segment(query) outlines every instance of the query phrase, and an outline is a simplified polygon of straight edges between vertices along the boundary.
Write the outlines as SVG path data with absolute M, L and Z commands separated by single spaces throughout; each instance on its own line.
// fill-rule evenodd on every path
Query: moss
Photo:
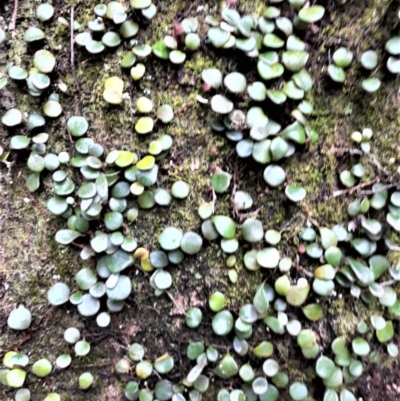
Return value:
M 239 11 L 242 13 L 250 13 L 256 17 L 261 16 L 266 7 L 265 2 L 260 1 L 258 0 L 254 1 L 250 0 L 242 0 L 240 1 L 239 2 Z M 225 6 L 223 0 L 221 8 Z
M 315 77 L 315 91 L 307 95 L 315 110 L 308 123 L 320 133 L 320 141 L 299 148 L 293 157 L 283 161 L 289 182 L 299 183 L 307 189 L 308 197 L 299 205 L 288 202 L 281 188 L 266 190 L 262 176 L 265 166 L 238 159 L 232 151 L 234 146 L 222 135 L 213 132 L 207 123 L 213 115 L 208 106 L 196 103 L 184 108 L 200 94 L 201 70 L 215 66 L 225 72 L 238 68 L 238 61 L 234 54 L 222 54 L 211 49 L 190 54 L 184 66 L 178 68 L 160 60 L 146 62 L 147 73 L 141 81 L 135 82 L 120 67 L 121 52 L 108 52 L 96 58 L 75 46 L 75 68 L 81 91 L 77 90 L 69 65 L 69 30 L 57 24 L 48 27 L 49 47 L 58 55 L 57 75 L 69 88 L 63 96 L 64 116 L 46 126 L 51 137 L 49 146 L 55 153 L 69 148 L 69 139 L 65 134 L 66 119 L 71 115 L 82 114 L 90 120 L 89 136 L 110 149 L 146 149 L 150 141 L 166 132 L 174 138 L 174 144 L 167 158 L 160 163 L 159 187 L 168 188 L 179 178 L 189 183 L 192 192 L 186 201 L 174 201 L 169 209 L 156 208 L 150 211 L 140 210 L 138 221 L 127 225 L 127 233 L 137 239 L 140 246 L 158 249 L 157 235 L 166 225 L 176 225 L 185 230 L 198 230 L 201 222 L 196 211 L 201 201 L 213 199 L 208 184 L 214 166 L 233 173 L 236 169 L 236 188 L 248 191 L 255 201 L 255 207 L 261 207 L 259 217 L 267 228 L 286 228 L 284 238 L 291 241 L 281 252 L 295 258 L 298 242 L 296 234 L 304 224 L 308 214 L 319 224 L 328 226 L 347 219 L 347 197 L 332 198 L 332 192 L 339 188 L 338 172 L 358 161 L 359 157 L 337 156 L 332 147 L 354 147 L 349 138 L 351 132 L 368 126 L 373 129 L 372 151 L 389 171 L 394 172 L 397 166 L 389 164 L 389 159 L 397 156 L 398 128 L 400 121 L 396 88 L 400 78 L 387 77 L 383 70 L 378 73 L 383 82 L 381 90 L 375 95 L 366 95 L 359 86 L 366 72 L 361 71 L 356 60 L 361 52 L 369 48 L 382 48 L 390 33 L 391 23 L 381 30 L 382 21 L 389 21 L 390 1 L 369 1 L 365 9 L 356 10 L 344 0 L 332 6 L 330 20 L 310 39 L 317 50 L 310 66 Z M 212 315 L 204 306 L 204 323 L 196 333 L 185 329 L 181 317 L 169 316 L 173 302 L 166 296 L 155 298 L 149 284 L 149 275 L 137 268 L 131 274 L 135 292 L 121 315 L 116 315 L 109 332 L 113 334 L 114 341 L 95 341 L 103 334 L 95 328 L 91 320 L 83 322 L 71 307 L 57 308 L 45 319 L 28 344 L 23 344 L 21 350 L 34 349 L 33 359 L 46 355 L 53 361 L 61 352 L 71 352 L 62 339 L 63 330 L 80 322 L 82 331 L 93 343 L 92 352 L 78 363 L 94 365 L 96 383 L 90 394 L 97 399 L 105 399 L 106 386 L 114 381 L 111 367 L 96 367 L 104 362 L 114 362 L 125 354 L 123 342 L 139 341 L 146 345 L 151 359 L 168 351 L 181 355 L 187 344 L 195 335 L 217 344 L 227 344 L 226 339 L 216 339 L 208 331 Z M 94 261 L 81 262 L 78 249 L 58 246 L 51 225 L 61 228 L 65 222 L 61 219 L 43 217 L 35 204 L 21 201 L 28 196 L 16 178 L 12 187 L 7 224 L 7 236 L 2 236 L 0 246 L 4 251 L 5 264 L 0 271 L 11 285 L 6 304 L 25 302 L 31 309 L 36 321 L 48 310 L 45 293 L 58 274 L 72 286 L 76 272 L 84 266 L 94 266 Z M 220 290 L 228 296 L 230 309 L 234 311 L 252 300 L 257 285 L 264 279 L 272 285 L 273 273 L 268 271 L 248 272 L 243 264 L 243 254 L 250 248 L 247 244 L 237 253 L 238 284 L 231 284 L 219 243 L 205 244 L 198 257 L 186 258 L 182 265 L 171 269 L 175 283 L 170 292 L 175 297 L 181 296 L 189 300 L 193 291 L 205 305 L 211 291 Z M 318 332 L 321 344 L 328 353 L 333 337 L 344 335 L 349 341 L 356 332 L 356 325 L 362 319 L 367 320 L 371 310 L 380 314 L 384 310 L 375 304 L 369 308 L 345 295 L 321 302 L 327 320 L 313 326 Z M 291 379 L 315 383 L 314 361 L 304 361 L 292 339 L 269 334 L 260 321 L 250 342 L 252 347 L 265 338 L 274 342 L 277 358 L 287 371 Z M 136 98 L 147 91 L 156 105 L 171 104 L 176 112 L 173 122 L 167 125 L 157 122 L 155 132 L 145 136 L 136 135 L 133 128 L 138 117 L 132 110 Z M 138 36 L 139 43 L 152 43 L 166 35 L 174 18 L 180 19 L 187 5 L 184 1 L 159 1 L 160 13 L 150 26 L 142 28 Z M 334 85 L 326 78 L 327 52 L 341 45 L 341 39 L 356 53 L 343 87 Z M 31 22 L 33 2 L 23 2 L 15 39 L 10 42 L 9 60 L 29 69 L 32 52 L 20 38 Z M 88 394 L 75 391 L 79 371 L 71 369 L 47 378 L 45 387 L 59 390 L 65 400 L 84 401 Z M 116 107 L 107 105 L 102 98 L 104 80 L 111 75 L 121 76 L 131 99 Z M 28 96 L 23 88 L 10 83 L 14 103 L 25 112 L 40 111 L 40 102 Z M 80 0 L 75 3 L 75 18 L 84 24 L 94 16 L 90 7 L 96 3 Z M 48 174 L 43 173 L 43 186 L 35 196 L 43 209 L 53 190 Z M 240 11 L 261 15 L 266 2 L 241 0 Z M 217 197 L 216 212 L 224 214 L 232 213 L 229 193 Z M 19 342 L 20 336 L 7 332 L 0 343 L 4 350 Z M 39 400 L 45 396 L 41 381 L 33 379 L 31 390 Z M 180 377 L 187 373 L 191 366 L 183 359 L 173 374 Z M 21 154 L 16 166 L 23 177 L 28 174 Z M 390 252 L 389 257 L 393 265 L 399 261 L 398 252 Z M 367 159 L 369 178 L 377 172 Z M 384 366 L 391 368 L 396 364 L 384 357 Z M 399 235 L 393 232 L 390 239 L 399 244 Z M 4 203 L 0 201 L 0 213 L 6 213 Z M 120 390 L 126 378 L 117 378 Z M 137 201 L 129 200 L 129 207 L 136 206 Z M 246 108 L 249 104 L 245 98 L 241 106 Z M 209 397 L 219 389 L 214 385 Z M 194 7 L 189 15 L 197 15 Z M 289 312 L 298 315 L 299 311 L 294 309 Z
M 219 61 L 219 62 L 208 57 L 206 57 L 200 53 L 195 53 L 191 59 L 185 62 L 185 69 L 192 71 L 198 75 L 196 76 L 200 76 L 203 70 L 209 68 L 217 68 L 219 69 L 222 62 L 222 60 Z

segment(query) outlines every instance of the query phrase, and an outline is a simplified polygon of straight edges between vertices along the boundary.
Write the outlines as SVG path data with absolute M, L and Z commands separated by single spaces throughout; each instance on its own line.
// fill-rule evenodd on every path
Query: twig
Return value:
M 397 281 L 399 280 L 391 280 L 389 281 L 383 282 L 381 283 L 377 283 L 382 287 L 386 287 L 391 286 L 399 282 Z M 369 288 L 364 288 L 363 290 L 362 288 L 361 294 L 364 294 L 369 292 L 370 291 Z M 343 295 L 343 298 L 348 298 L 352 297 L 355 298 L 351 293 Z
M 187 18 L 191 11 L 194 6 L 197 6 L 198 2 L 199 1 L 194 1 L 190 6 L 188 9 L 183 15 L 184 18 Z
M 390 189 L 396 187 L 400 187 L 400 182 L 396 182 L 398 183 L 388 184 L 383 186 L 378 190 L 381 191 L 385 189 Z M 372 195 L 378 192 L 379 191 L 370 190 L 368 191 L 360 191 L 359 195 Z
M 70 61 L 72 73 L 74 77 L 75 84 L 78 91 L 79 92 L 80 92 L 80 88 L 79 83 L 77 79 L 75 71 L 74 50 L 74 6 L 71 6 L 70 19 Z
M 389 173 L 380 163 L 375 155 L 370 153 L 366 153 L 358 149 L 346 148 L 338 148 L 334 147 L 333 150 L 334 153 L 348 153 L 352 155 L 356 155 L 365 156 L 369 158 L 376 167 L 386 175 L 390 175 L 390 171 Z
M 7 188 L 6 195 L 4 200 L 4 202 L 2 198 L 4 208 L 0 221 L 0 232 L 3 232 L 3 227 L 5 223 L 8 219 L 10 211 L 10 198 L 11 188 L 13 173 L 12 169 L 14 165 L 16 159 L 16 155 L 14 153 L 12 162 L 8 163 L 7 164 L 7 169 L 8 169 L 7 173 L 4 177 L 5 184 Z M 3 189 L 2 191 L 4 194 Z M 2 189 L 1 186 L 0 187 Z
M 67 132 L 69 137 L 70 145 L 71 145 L 69 150 L 69 154 L 70 158 L 72 158 L 75 146 L 74 147 L 74 143 L 70 132 L 67 128 L 66 130 Z
M 233 215 L 236 217 L 238 213 L 238 211 L 235 205 L 235 201 L 234 201 L 236 193 L 237 187 L 237 176 L 238 170 L 237 163 L 235 163 L 233 174 L 233 186 L 232 193 L 230 198 L 230 202 L 233 210 Z
M 174 303 L 175 307 L 181 312 L 181 314 L 185 315 L 187 318 L 188 316 L 182 307 L 178 304 L 174 298 L 170 293 L 171 292 L 166 291 L 165 292 L 173 303 Z
M 295 268 L 303 273 L 307 276 L 309 277 L 313 277 L 313 273 L 310 272 L 300 265 L 296 263 Z
M 88 364 L 76 365 L 72 365 L 68 368 L 76 369 L 80 369 L 95 368 L 103 367 L 107 366 L 112 365 L 112 362 L 104 362 L 106 363 L 96 364 Z
M 259 213 L 263 210 L 263 206 L 261 206 L 253 211 L 252 211 L 245 213 L 240 213 L 239 211 L 235 210 L 235 214 L 239 219 L 241 223 L 244 219 L 251 217 L 257 217 Z
M 180 113 L 186 111 L 186 109 L 194 105 L 195 103 L 195 101 L 189 101 L 188 103 L 182 104 L 184 105 L 180 108 L 174 113 L 175 115 Z
M 307 205 L 308 204 L 302 203 L 302 205 L 305 209 L 307 213 L 307 223 L 310 223 L 314 225 L 314 226 L 319 228 L 319 223 L 312 218 L 312 213 L 310 209 Z
M 211 187 L 212 195 L 212 200 L 211 202 L 212 206 L 213 210 L 212 208 L 212 213 L 214 213 L 215 209 L 215 204 L 217 200 L 217 197 L 215 191 L 213 187 Z
M 133 300 L 137 306 L 139 308 L 143 307 L 147 309 L 151 310 L 157 313 L 157 315 L 160 315 L 160 310 L 150 305 L 146 305 L 142 303 L 140 303 L 136 300 Z
M 122 326 L 120 325 L 118 317 L 114 314 L 112 316 L 113 322 L 114 320 L 115 325 L 118 329 L 120 338 L 125 346 L 128 347 L 129 345 L 129 340 L 126 339 L 122 331 Z
M 233 216 L 236 217 L 241 218 L 241 221 L 242 220 L 247 217 L 246 214 L 241 214 L 237 208 L 235 204 L 235 197 L 237 189 L 237 178 L 238 174 L 240 174 L 244 171 L 243 167 L 239 172 L 238 170 L 238 166 L 236 162 L 235 165 L 233 173 L 233 186 L 232 193 L 230 198 L 230 202 L 232 207 L 233 212 Z M 247 213 L 250 215 L 255 213 L 256 217 L 262 208 L 261 206 L 260 208 L 252 212 Z
M 15 344 L 11 345 L 11 349 L 19 350 L 20 347 L 25 343 L 31 339 L 31 335 L 29 334 L 27 334 L 27 335 L 20 340 L 20 341 Z M 3 356 L 3 351 L 1 355 Z
M 14 3 L 14 8 L 12 16 L 12 19 L 9 28 L 10 31 L 14 31 L 16 27 L 16 23 L 18 8 L 18 0 L 15 0 Z
M 104 340 L 109 337 L 111 337 L 116 341 L 113 345 L 125 350 L 129 350 L 129 346 L 125 344 L 123 339 L 119 338 L 121 337 L 115 333 L 111 332 L 109 332 L 104 334 L 102 333 L 86 333 L 84 336 L 85 338 L 90 339 L 91 344 L 96 343 L 98 343 Z
M 298 219 L 300 220 L 298 221 L 300 222 L 296 223 L 295 229 L 298 227 L 302 226 L 305 220 L 307 220 L 305 216 L 303 214 L 299 213 L 297 213 L 290 219 L 285 223 L 279 231 L 280 231 L 280 233 L 287 231 L 292 231 L 292 229 L 291 224 Z M 311 214 L 307 216 L 308 218 Z
M 74 26 L 73 28 L 74 22 L 74 8 L 75 7 L 71 6 L 70 19 L 70 55 L 71 67 L 73 70 L 74 66 L 74 36 L 73 31 L 74 33 Z
M 156 376 L 157 376 L 157 377 L 160 381 L 162 379 L 160 375 L 156 370 L 157 369 L 153 369 L 152 373 Z
M 227 345 L 225 347 L 225 345 L 209 344 L 210 345 L 214 348 L 216 349 L 220 349 L 226 351 L 226 352 L 230 350 L 229 349 L 232 347 Z
M 379 176 L 376 176 L 375 178 L 367 182 L 363 183 L 360 184 L 354 187 L 344 190 L 335 191 L 332 196 L 335 197 L 337 197 L 346 194 L 351 194 L 356 191 L 360 189 L 374 184 L 380 181 L 380 180 Z
M 395 280 L 391 280 L 389 281 L 384 282 L 380 283 L 379 284 L 383 287 L 385 287 L 390 286 L 397 283 L 399 281 Z

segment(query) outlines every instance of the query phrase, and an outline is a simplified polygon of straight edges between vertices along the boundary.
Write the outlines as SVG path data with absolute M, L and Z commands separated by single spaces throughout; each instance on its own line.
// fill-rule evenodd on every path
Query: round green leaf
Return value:
M 267 166 L 265 170 L 264 171 L 263 177 L 266 183 L 272 187 L 276 187 L 280 185 L 284 182 L 286 178 L 286 174 L 282 167 L 281 167 L 277 165 L 272 165 Z
M 87 121 L 85 117 L 79 116 L 73 116 L 68 119 L 67 124 L 67 128 L 69 132 L 70 132 L 72 136 L 79 137 L 83 136 L 87 131 L 89 127 L 88 121 Z
M 201 236 L 194 232 L 190 231 L 184 234 L 181 241 L 180 246 L 183 252 L 187 253 L 185 254 L 193 255 L 199 252 L 202 246 L 203 241 L 202 240 Z
M 299 19 L 304 22 L 309 23 L 314 23 L 320 20 L 324 15 L 325 11 L 324 7 L 323 7 L 319 5 L 314 5 L 312 6 L 307 8 L 307 7 L 301 9 L 298 15 Z
M 363 356 L 365 356 L 369 354 L 370 350 L 370 346 L 367 341 L 360 337 L 356 337 L 358 338 L 353 339 L 352 343 L 352 347 L 353 351 L 356 355 Z
M 299 202 L 303 200 L 306 196 L 306 191 L 304 188 L 297 185 L 288 185 L 285 189 L 285 194 L 291 201 L 295 202 Z
M 230 239 L 234 238 L 236 230 L 236 225 L 232 218 L 231 218 L 227 216 L 220 215 L 216 215 L 211 217 L 212 223 L 213 223 L 216 230 L 222 237 L 226 239 Z
M 181 230 L 177 228 L 173 227 L 169 227 L 165 229 L 164 229 L 162 233 L 158 236 L 158 241 L 160 245 L 163 249 L 168 251 L 178 249 L 180 246 L 183 236 L 183 234 Z
M 19 307 L 11 311 L 10 315 L 9 315 L 7 320 L 7 324 L 11 329 L 16 330 L 24 330 L 30 327 L 32 319 L 32 316 L 29 310 L 22 306 Z
M 50 288 L 47 293 L 47 297 L 50 304 L 55 305 L 60 305 L 65 303 L 69 300 L 70 294 L 70 290 L 68 286 L 65 284 L 60 282 L 55 284 L 51 287 Z
M 301 401 L 306 399 L 308 395 L 308 390 L 305 384 L 299 382 L 295 382 L 290 386 L 289 391 L 289 393 L 291 397 L 294 401 Z
M 214 317 L 212 321 L 212 328 L 215 334 L 219 335 L 220 336 L 224 336 L 230 333 L 233 328 L 233 317 L 230 311 L 224 310 L 219 312 L 214 316 Z

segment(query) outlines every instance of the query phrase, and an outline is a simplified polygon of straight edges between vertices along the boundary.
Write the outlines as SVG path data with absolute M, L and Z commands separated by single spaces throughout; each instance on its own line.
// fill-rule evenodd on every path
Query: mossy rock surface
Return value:
M 65 129 L 67 116 L 85 115 L 90 124 L 89 135 L 106 149 L 144 149 L 161 134 L 170 134 L 175 140 L 168 158 L 160 162 L 159 187 L 169 189 L 174 181 L 182 180 L 189 184 L 191 192 L 187 199 L 172 202 L 167 214 L 161 206 L 141 212 L 137 220 L 128 226 L 127 235 L 134 237 L 140 246 L 158 249 L 157 237 L 164 227 L 175 225 L 185 231 L 198 231 L 201 223 L 196 210 L 202 201 L 210 201 L 213 197 L 207 185 L 211 176 L 210 165 L 219 166 L 233 175 L 236 166 L 235 185 L 252 196 L 255 208 L 261 207 L 257 218 L 268 223 L 268 228 L 281 229 L 291 220 L 289 229 L 283 233 L 283 240 L 298 232 L 309 215 L 323 226 L 330 226 L 347 219 L 347 203 L 344 197 L 331 198 L 332 193 L 340 187 L 338 167 L 346 168 L 357 162 L 349 155 L 339 156 L 332 151 L 333 147 L 349 148 L 354 146 L 350 139 L 351 132 L 370 126 L 374 131 L 371 153 L 378 155 L 383 167 L 394 174 L 398 161 L 390 166 L 389 159 L 398 157 L 398 137 L 400 118 L 398 91 L 399 79 L 391 76 L 383 80 L 378 92 L 368 97 L 359 84 L 364 72 L 354 65 L 346 71 L 346 83 L 339 87 L 330 82 L 323 70 L 328 64 L 328 49 L 338 47 L 337 41 L 340 37 L 355 54 L 355 59 L 368 49 L 383 49 L 395 25 L 398 11 L 394 2 L 387 0 L 325 2 L 326 14 L 318 29 L 307 31 L 306 40 L 314 50 L 308 65 L 315 79 L 314 90 L 307 96 L 315 108 L 310 120 L 321 136 L 317 143 L 310 142 L 283 163 L 288 178 L 308 190 L 304 207 L 288 202 L 281 188 L 272 188 L 266 193 L 262 167 L 235 157 L 233 145 L 223 136 L 212 131 L 209 125 L 212 114 L 201 104 L 186 105 L 193 101 L 202 82 L 201 71 L 205 68 L 218 68 L 225 72 L 237 69 L 253 80 L 258 80 L 255 63 L 249 63 L 247 59 L 226 58 L 211 48 L 205 53 L 199 50 L 188 56 L 183 65 L 173 67 L 156 58 L 146 61 L 146 75 L 153 77 L 133 82 L 128 72 L 120 72 L 120 57 L 113 50 L 93 58 L 75 44 L 76 81 L 69 65 L 69 28 L 50 20 L 44 28 L 49 48 L 60 62 L 54 73 L 67 87 L 66 94 L 60 93 L 63 114 L 46 125 L 52 154 L 68 150 L 70 145 Z M 233 338 L 219 338 L 211 332 L 212 313 L 207 308 L 208 295 L 218 290 L 227 295 L 228 308 L 234 311 L 252 300 L 257 286 L 266 275 L 265 271 L 250 272 L 243 265 L 243 249 L 237 255 L 238 283 L 232 284 L 217 244 L 205 244 L 196 256 L 185 258 L 183 268 L 170 267 L 174 284 L 171 293 L 184 310 L 192 306 L 204 306 L 202 323 L 195 332 L 185 326 L 184 318 L 166 295 L 156 299 L 149 285 L 149 274 L 130 270 L 135 296 L 128 298 L 123 312 L 113 315 L 110 327 L 105 330 L 80 317 L 75 308 L 49 308 L 45 294 L 58 277 L 72 287 L 75 275 L 82 267 L 93 267 L 93 260 L 83 261 L 79 258 L 80 249 L 74 246 L 62 247 L 54 241 L 54 229 L 61 229 L 61 220 L 47 215 L 46 204 L 52 190 L 48 175 L 34 196 L 37 202 L 32 202 L 24 185 L 25 179 L 30 173 L 22 157 L 11 155 L 13 180 L 8 177 L 6 165 L 0 162 L 0 172 L 5 181 L 0 192 L 0 231 L 8 234 L 0 236 L 0 303 L 8 315 L 16 303 L 25 303 L 32 313 L 32 330 L 26 338 L 12 332 L 0 321 L 0 343 L 2 351 L 17 347 L 22 351 L 32 350 L 32 360 L 47 358 L 52 361 L 68 350 L 61 334 L 66 328 L 76 326 L 93 347 L 82 363 L 89 366 L 95 380 L 88 394 L 77 390 L 77 370 L 67 369 L 46 377 L 46 388 L 56 388 L 65 401 L 85 401 L 89 397 L 101 401 L 123 399 L 123 383 L 112 375 L 115 362 L 126 354 L 122 348 L 136 341 L 146 347 L 146 358 L 154 360 L 166 352 L 177 357 L 171 376 L 190 370 L 194 364 L 185 357 L 187 344 L 195 337 L 224 348 Z M 174 110 L 181 110 L 170 124 L 158 126 L 146 138 L 135 134 L 134 127 L 137 117 L 132 118 L 128 101 L 115 108 L 103 102 L 104 80 L 113 75 L 122 76 L 133 100 L 148 91 L 155 106 L 170 104 Z M 368 320 L 369 309 L 360 302 L 356 305 L 351 297 L 321 301 L 325 317 L 313 326 L 326 350 L 337 335 L 354 336 L 359 319 Z M 314 364 L 304 359 L 293 338 L 266 333 L 261 324 L 250 339 L 253 347 L 265 340 L 273 343 L 277 360 L 286 365 L 290 380 L 311 383 L 315 375 Z M 386 383 L 395 383 L 399 389 L 398 367 L 388 361 L 381 365 L 368 364 L 362 377 L 352 384 L 355 394 L 365 400 L 396 399 L 395 389 Z M 6 76 L 7 62 L 30 67 L 34 52 L 23 39 L 24 31 L 31 25 L 38 2 L 26 0 L 19 5 L 15 38 L 0 46 L 0 73 Z M 167 0 L 160 3 L 159 13 L 146 29 L 140 29 L 137 37 L 143 43 L 153 43 L 162 38 L 173 20 L 181 18 L 193 2 Z M 26 90 L 14 82 L 8 82 L 1 94 L 0 113 L 17 106 L 23 113 L 41 113 L 37 100 L 27 95 Z M 99 2 L 91 0 L 76 0 L 75 5 L 75 20 L 85 24 L 93 17 L 93 8 Z M 215 214 L 231 215 L 230 191 L 218 196 Z M 239 1 L 241 11 L 262 15 L 265 1 Z M 44 399 L 47 394 L 39 380 L 31 378 L 30 387 L 33 399 Z M 55 15 L 63 15 L 68 19 L 70 2 L 55 2 Z M 6 0 L 7 9 L 1 4 L 0 12 L 8 23 L 11 18 L 14 2 Z M 309 394 L 316 400 L 323 398 L 322 386 L 309 384 Z M 0 124 L 0 145 L 4 147 L 9 143 L 10 133 Z M 213 400 L 219 388 L 217 382 L 211 384 L 206 400 Z M 14 400 L 13 390 L 6 389 L 4 401 Z M 272 107 L 270 116 L 279 121 L 279 108 Z M 300 310 L 295 310 L 296 316 L 306 324 Z M 151 377 L 149 387 L 154 386 L 157 378 Z M 192 7 L 189 15 L 196 16 L 196 7 Z M 298 243 L 288 250 L 295 254 Z M 386 361 L 385 351 L 381 347 L 382 359 Z M 368 165 L 369 173 L 374 173 L 373 166 Z M 4 290 L 3 282 L 8 282 L 9 288 Z M 393 242 L 400 243 L 398 234 Z M 200 21 L 205 14 L 197 14 Z

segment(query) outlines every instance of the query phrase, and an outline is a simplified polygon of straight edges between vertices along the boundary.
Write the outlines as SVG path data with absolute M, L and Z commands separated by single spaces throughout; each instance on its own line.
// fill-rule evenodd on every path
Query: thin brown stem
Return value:
M 82 369 L 93 368 L 97 368 L 104 367 L 112 365 L 112 362 L 104 362 L 106 363 L 96 364 L 91 364 L 73 365 L 69 366 L 69 368 L 74 369 Z
M 233 215 L 236 216 L 237 216 L 238 211 L 235 205 L 234 199 L 235 197 L 237 186 L 237 164 L 235 164 L 233 175 L 233 186 L 232 193 L 230 199 L 231 204 L 233 211 Z
M 191 11 L 194 7 L 198 5 L 198 1 L 194 1 L 190 6 L 187 11 L 183 14 L 184 19 L 185 18 L 189 16 Z
M 12 18 L 9 29 L 10 31 L 14 31 L 16 27 L 16 22 L 18 10 L 19 2 L 18 0 L 14 0 L 14 9 L 13 11 Z
M 245 213 L 241 213 L 236 210 L 236 216 L 240 219 L 238 220 L 242 221 L 247 218 L 252 217 L 257 217 L 259 213 L 263 210 L 263 206 L 260 206 L 260 207 L 253 211 Z
M 70 19 L 70 59 L 71 69 L 74 79 L 75 85 L 78 91 L 79 92 L 80 92 L 80 88 L 79 83 L 76 76 L 75 69 L 74 48 L 74 8 L 75 7 L 71 6 Z
M 386 287 L 391 286 L 397 283 L 399 281 L 395 280 L 390 280 L 385 282 L 379 283 L 382 287 Z
M 296 233 L 296 228 L 302 226 L 307 219 L 302 213 L 298 213 L 295 215 L 289 220 L 285 223 L 279 231 L 281 233 L 288 231 L 295 231 Z M 297 221 L 293 230 L 292 225 L 297 219 Z M 307 209 L 307 217 L 309 218 L 311 216 L 311 212 L 309 215 Z
M 379 170 L 386 175 L 390 175 L 390 172 L 389 172 L 381 165 L 379 161 L 375 155 L 370 153 L 366 153 L 358 149 L 348 148 L 338 148 L 334 147 L 333 150 L 334 153 L 348 153 L 351 155 L 356 155 L 365 156 L 371 160 L 372 162 L 378 169 Z
M 171 294 L 170 292 L 166 291 L 165 292 L 173 303 L 174 303 L 175 307 L 179 310 L 182 315 L 188 316 L 182 307 L 179 305 Z
M 313 224 L 315 226 L 319 228 L 319 224 L 312 218 L 312 213 L 310 209 L 307 205 L 308 204 L 302 203 L 302 205 L 305 209 L 307 213 L 307 222 L 309 222 Z
M 6 188 L 7 186 L 7 190 L 6 192 L 2 191 L 3 194 L 6 195 L 2 201 L 4 206 L 0 221 L 0 232 L 3 232 L 3 227 L 5 223 L 8 219 L 10 211 L 10 197 L 13 173 L 12 169 L 14 165 L 16 159 L 16 155 L 14 153 L 13 157 L 13 161 L 9 163 L 6 164 L 8 169 L 7 173 L 4 177 Z
M 152 306 L 143 304 L 144 303 L 139 303 L 138 301 L 134 300 L 134 301 L 136 304 L 138 308 L 144 307 L 145 308 L 153 311 L 157 313 L 157 315 L 160 315 L 160 310 Z
M 379 190 L 380 191 L 384 189 L 389 189 L 393 188 L 400 187 L 400 182 L 395 183 L 382 186 Z M 376 191 L 370 190 L 368 191 L 360 191 L 360 195 L 372 195 L 376 193 Z
M 258 214 L 263 208 L 261 207 L 256 210 L 252 212 L 241 214 L 237 208 L 235 204 L 235 196 L 237 189 L 237 176 L 243 172 L 243 169 L 240 170 L 242 171 L 238 171 L 238 167 L 236 162 L 235 165 L 233 173 L 233 188 L 232 193 L 230 198 L 230 202 L 232 207 L 233 212 L 233 216 L 238 218 L 242 221 L 243 220 L 247 217 L 252 215 L 257 216 Z
M 357 191 L 362 188 L 372 185 L 380 181 L 380 180 L 379 176 L 376 176 L 375 178 L 367 182 L 363 183 L 360 184 L 354 187 L 344 190 L 336 191 L 333 193 L 333 197 L 337 197 L 346 194 L 351 194 Z
M 211 187 L 212 195 L 212 200 L 213 214 L 215 209 L 215 204 L 217 200 L 217 197 L 215 191 L 213 187 Z
M 313 277 L 313 273 L 310 272 L 300 265 L 296 264 L 295 267 L 296 269 L 300 271 L 304 274 L 309 277 Z
M 176 115 L 182 112 L 186 111 L 186 109 L 187 109 L 195 104 L 195 101 L 190 101 L 186 103 L 174 113 Z
M 228 352 L 231 347 L 226 345 L 220 345 L 214 344 L 210 344 L 213 348 L 218 349 L 225 350 L 223 351 Z

